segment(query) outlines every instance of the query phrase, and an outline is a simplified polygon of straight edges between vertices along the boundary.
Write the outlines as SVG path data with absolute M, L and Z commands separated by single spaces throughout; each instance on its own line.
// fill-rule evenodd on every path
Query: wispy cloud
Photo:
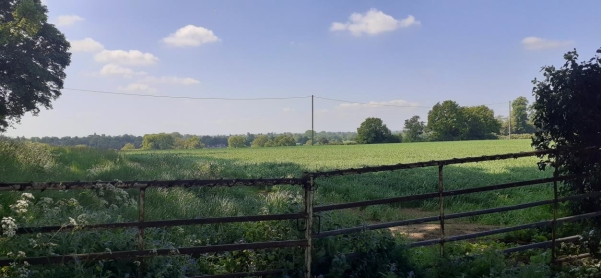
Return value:
M 192 85 L 201 83 L 197 80 L 192 78 L 183 78 L 172 76 L 164 76 L 158 77 L 152 76 L 148 76 L 138 81 L 142 83 L 161 84 L 186 85 Z
M 118 87 L 119 92 L 120 91 L 135 92 L 142 92 L 153 93 L 157 91 L 156 89 L 146 84 L 134 83 L 133 83 L 123 87 Z
M 84 38 L 86 39 L 78 40 L 70 40 L 71 48 L 70 47 L 71 52 L 90 52 L 95 53 L 104 50 L 104 46 L 100 43 L 96 41 L 91 38 Z
M 375 35 L 386 32 L 390 32 L 401 28 L 405 28 L 421 24 L 421 22 L 416 20 L 414 16 L 410 15 L 403 19 L 399 20 L 376 9 L 371 9 L 363 14 L 359 13 L 355 13 L 351 14 L 348 21 L 344 23 L 338 22 L 333 22 L 330 27 L 330 31 L 334 32 L 339 31 L 348 31 L 355 36 L 360 36 L 364 34 Z
M 76 15 L 60 15 L 62 16 L 58 16 L 57 20 L 56 25 L 60 27 L 68 26 L 72 25 L 76 23 L 84 20 L 85 19 L 81 17 Z
M 150 53 L 144 53 L 138 50 L 131 50 L 127 51 L 121 50 L 104 50 L 95 55 L 95 61 L 103 63 L 111 63 L 124 65 L 135 66 L 144 66 L 156 64 L 159 60 L 157 57 Z
M 547 49 L 560 48 L 568 46 L 574 44 L 574 41 L 568 40 L 553 40 L 536 37 L 530 36 L 532 37 L 527 37 L 522 40 L 522 44 L 526 50 L 542 50 Z
M 118 76 L 126 78 L 131 78 L 135 76 L 142 76 L 147 75 L 147 73 L 142 71 L 135 71 L 129 68 L 126 68 L 119 65 L 113 64 L 107 64 L 100 70 L 100 74 L 106 76 Z
M 170 34 L 169 36 L 162 39 L 165 44 L 172 46 L 180 47 L 184 47 L 199 46 L 203 44 L 216 42 L 220 40 L 212 31 L 206 28 L 192 25 L 188 25 L 179 29 L 174 33 Z

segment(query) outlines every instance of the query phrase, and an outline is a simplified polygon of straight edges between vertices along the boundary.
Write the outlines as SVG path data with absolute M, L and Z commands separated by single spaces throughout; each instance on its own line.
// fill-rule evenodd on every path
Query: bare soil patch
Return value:
M 391 231 L 400 233 L 412 240 L 419 241 L 440 238 L 441 234 L 440 229 L 440 225 L 438 222 L 432 223 L 417 224 L 390 228 Z M 456 220 L 452 221 L 445 221 L 445 236 L 453 236 L 462 235 L 491 230 L 498 229 L 500 226 L 485 225 L 469 223 L 462 223 Z M 400 212 L 411 217 L 408 218 L 417 218 L 434 216 L 438 213 L 430 211 L 422 211 L 418 209 L 402 209 Z

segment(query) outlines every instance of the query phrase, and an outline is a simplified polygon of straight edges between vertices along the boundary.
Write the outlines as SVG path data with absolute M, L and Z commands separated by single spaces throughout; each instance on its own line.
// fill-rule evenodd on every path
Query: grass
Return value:
M 95 180 L 115 180 L 249 178 L 299 177 L 304 172 L 388 164 L 404 163 L 525 151 L 530 151 L 529 140 L 475 141 L 401 144 L 299 147 L 115 152 L 90 149 L 53 147 L 37 144 L 16 144 L 0 142 L 0 182 Z M 302 207 L 302 192 L 300 188 L 289 186 L 276 186 L 269 188 L 208 188 L 186 189 L 149 189 L 146 194 L 146 221 L 154 220 L 281 213 L 299 211 Z M 0 193 L 0 216 L 14 215 L 21 226 L 60 224 L 69 223 L 69 217 L 91 223 L 137 221 L 137 191 L 111 190 L 102 191 L 43 192 L 34 194 L 36 198 L 25 215 L 15 215 L 10 206 L 22 198 L 18 192 Z M 316 204 L 324 204 L 360 201 L 433 192 L 438 190 L 438 167 L 426 168 L 317 179 Z M 302 237 L 302 233 L 295 229 L 295 223 L 274 224 L 254 223 L 210 225 L 163 229 L 147 229 L 146 248 L 232 243 L 242 239 L 249 242 Z M 445 189 L 468 188 L 551 176 L 550 172 L 539 171 L 536 165 L 537 157 L 445 166 L 444 171 Z M 439 209 L 438 199 L 324 213 L 321 230 L 326 230 L 369 223 L 413 218 L 409 210 L 435 215 Z M 552 198 L 551 185 L 542 185 L 450 197 L 445 199 L 445 213 L 451 213 L 518 204 Z M 89 252 L 102 252 L 106 248 L 113 250 L 135 249 L 135 231 L 69 234 L 61 237 L 56 253 Z M 515 225 L 552 218 L 550 206 L 535 208 L 468 218 L 461 221 L 492 225 Z M 245 257 L 244 263 L 229 265 L 221 257 L 209 260 L 206 273 L 221 273 L 229 271 L 247 271 L 254 261 Z M 254 267 L 277 263 L 277 259 L 270 260 L 257 258 Z M 0 253 L 15 247 L 16 243 L 0 241 Z M 43 197 L 52 199 L 49 207 L 59 208 L 54 210 L 43 206 L 40 201 Z M 101 243 L 86 245 L 81 242 L 95 242 L 98 236 L 102 236 Z M 154 270 L 162 269 L 162 260 Z M 287 252 L 278 256 L 295 256 Z

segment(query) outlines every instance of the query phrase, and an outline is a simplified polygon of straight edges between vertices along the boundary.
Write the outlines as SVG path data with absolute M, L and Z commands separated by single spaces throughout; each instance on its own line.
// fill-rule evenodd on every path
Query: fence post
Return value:
M 305 250 L 305 278 L 311 278 L 311 267 L 312 259 L 311 255 L 312 249 L 312 230 L 313 208 L 313 196 L 314 180 L 314 176 L 311 174 L 309 177 L 309 183 L 305 183 L 305 204 L 306 222 L 306 226 L 305 235 L 307 242 L 307 246 Z
M 558 202 L 558 189 L 557 180 L 558 176 L 559 158 L 559 152 L 556 152 L 555 160 L 554 164 L 553 183 L 554 196 L 553 203 L 553 210 L 552 233 L 552 244 L 551 249 L 552 263 L 555 263 L 556 259 L 556 226 L 557 226 L 556 222 L 557 218 Z
M 140 188 L 139 197 L 139 222 L 140 224 L 144 222 L 145 216 L 145 188 Z M 144 229 L 141 225 L 139 226 L 138 227 L 138 250 L 143 250 L 144 248 Z M 142 258 L 137 258 L 140 260 L 140 264 L 138 269 L 139 275 L 139 277 L 143 277 L 144 267 L 143 263 L 144 259 Z
M 444 243 L 445 237 L 444 216 L 444 194 L 443 196 L 444 191 L 443 172 L 443 168 L 444 164 L 440 163 L 439 164 L 439 192 L 440 212 L 440 216 L 439 214 L 440 222 L 441 237 L 440 246 L 440 250 L 441 256 L 444 256 Z

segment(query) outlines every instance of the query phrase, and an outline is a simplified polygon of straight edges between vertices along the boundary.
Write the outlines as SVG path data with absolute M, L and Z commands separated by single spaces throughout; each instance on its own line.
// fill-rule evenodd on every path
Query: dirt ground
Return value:
M 408 237 L 409 239 L 417 241 L 440 238 L 440 222 L 432 222 L 428 223 L 411 225 L 390 228 L 391 231 L 398 232 Z M 445 236 L 447 237 L 491 230 L 499 228 L 498 226 L 484 225 L 468 223 L 462 223 L 455 220 L 453 221 L 445 221 Z M 415 209 L 402 209 L 402 213 L 411 218 L 418 218 L 438 215 L 434 212 L 426 212 Z

